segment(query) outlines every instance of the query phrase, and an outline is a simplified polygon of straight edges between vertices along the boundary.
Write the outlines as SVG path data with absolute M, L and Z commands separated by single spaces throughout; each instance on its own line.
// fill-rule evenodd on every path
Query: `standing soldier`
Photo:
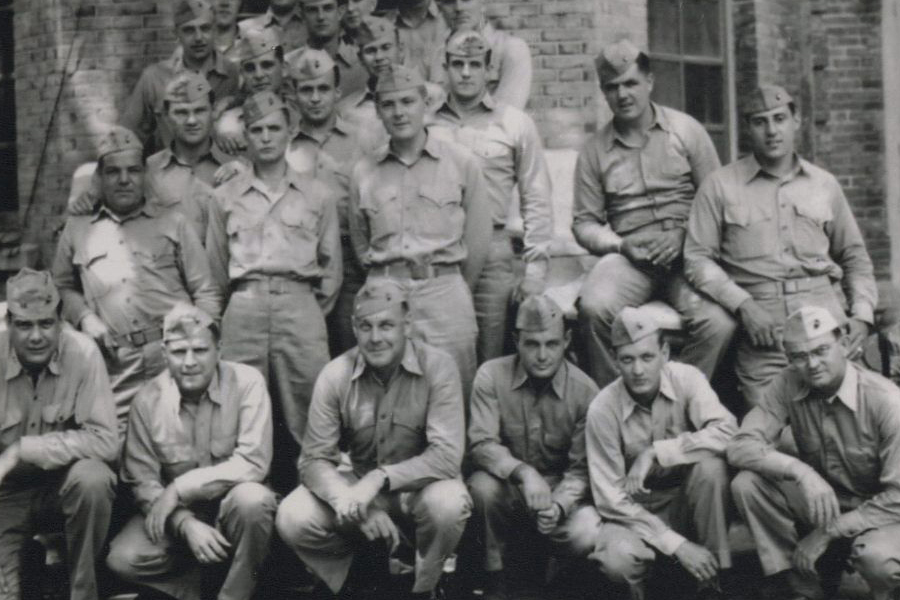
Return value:
M 478 329 L 478 358 L 480 363 L 503 354 L 507 331 L 507 310 L 515 288 L 514 257 L 511 238 L 505 228 L 514 194 L 517 190 L 524 223 L 524 245 L 525 277 L 521 285 L 519 296 L 542 293 L 545 284 L 552 233 L 551 183 L 540 137 L 534 122 L 521 110 L 496 102 L 487 89 L 487 75 L 491 61 L 491 51 L 485 39 L 475 31 L 454 33 L 446 45 L 445 68 L 449 85 L 449 98 L 436 113 L 436 125 L 430 129 L 435 135 L 445 135 L 471 150 L 479 160 L 486 181 L 492 213 L 493 237 L 485 266 L 473 293 Z
M 362 22 L 362 20 L 372 15 L 377 5 L 377 0 L 348 0 L 342 19 L 343 38 L 346 44 L 357 45 L 357 34 Z
M 284 157 L 290 140 L 287 107 L 272 91 L 252 95 L 243 106 L 243 118 L 247 132 L 248 154 L 254 165 L 216 190 L 217 201 L 211 214 L 207 242 L 213 274 L 222 289 L 231 291 L 222 322 L 222 358 L 255 366 L 265 375 L 274 404 L 275 454 L 272 480 L 280 492 L 296 487 L 296 458 L 306 423 L 309 402 L 316 377 L 329 358 L 325 316 L 332 308 L 341 285 L 342 265 L 336 206 L 327 186 L 307 174 L 302 175 L 289 167 Z
M 60 289 L 66 318 L 97 342 L 105 356 L 116 401 L 120 430 L 123 434 L 131 401 L 141 385 L 164 369 L 161 344 L 163 316 L 178 302 L 192 302 L 212 316 L 221 314 L 222 298 L 211 276 L 206 254 L 191 225 L 177 213 L 164 211 L 145 198 L 143 148 L 135 133 L 120 127 L 114 127 L 100 139 L 98 156 L 101 202 L 90 214 L 69 217 L 58 243 L 53 272 Z
M 390 16 L 397 29 L 398 37 L 403 54 L 409 61 L 406 66 L 419 68 L 424 77 L 428 78 L 430 68 L 441 63 L 440 55 L 449 35 L 450 31 L 434 0 L 402 0 L 398 5 L 396 12 Z
M 306 24 L 304 20 L 302 8 L 302 0 L 270 0 L 266 13 L 240 22 L 241 36 L 247 30 L 255 30 L 277 28 L 280 32 L 280 36 L 283 42 L 285 53 L 292 51 L 305 45 L 308 37 Z
M 214 47 L 216 51 L 230 60 L 234 62 L 237 45 L 240 39 L 240 29 L 237 21 L 241 5 L 241 0 L 213 0 L 213 7 L 215 18 L 215 23 L 213 35 L 214 41 Z
M 464 392 L 467 398 L 475 372 L 477 328 L 471 294 L 481 274 L 491 236 L 491 209 L 484 180 L 477 162 L 469 152 L 455 144 L 439 140 L 425 130 L 426 96 L 425 83 L 418 71 L 396 66 L 392 71 L 379 76 L 375 91 L 378 113 L 390 137 L 390 143 L 357 163 L 351 177 L 350 200 L 350 224 L 352 241 L 358 257 L 368 269 L 368 281 L 389 278 L 400 281 L 409 294 L 410 316 L 415 332 L 427 342 L 445 350 L 454 357 L 461 372 Z
M 735 369 L 745 400 L 754 407 L 763 396 L 768 383 L 787 365 L 780 338 L 786 315 L 807 304 L 828 307 L 839 321 L 844 321 L 844 297 L 848 300 L 851 350 L 855 352 L 869 333 L 878 296 L 873 267 L 859 229 L 838 181 L 829 173 L 796 155 L 794 142 L 801 122 L 792 97 L 780 86 L 764 86 L 757 89 L 748 100 L 744 110 L 753 153 L 713 173 L 698 192 L 691 211 L 685 248 L 685 273 L 693 285 L 736 316 L 743 326 L 739 339 Z
M 601 89 L 613 113 L 613 119 L 584 144 L 576 165 L 573 232 L 578 243 L 600 259 L 582 285 L 579 302 L 579 318 L 586 333 L 590 374 L 602 388 L 617 377 L 610 341 L 611 324 L 624 307 L 641 305 L 654 298 L 663 298 L 682 315 L 688 339 L 679 356 L 712 378 L 716 367 L 726 352 L 736 326 L 724 309 L 698 294 L 681 275 L 681 255 L 687 219 L 696 188 L 719 163 L 713 143 L 701 124 L 686 114 L 649 101 L 654 82 L 648 57 L 625 39 L 607 47 L 596 60 Z

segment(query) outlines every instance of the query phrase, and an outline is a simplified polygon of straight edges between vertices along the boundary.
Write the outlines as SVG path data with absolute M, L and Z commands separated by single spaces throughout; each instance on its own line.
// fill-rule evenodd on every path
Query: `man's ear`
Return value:
M 669 343 L 664 339 L 662 343 L 661 350 L 664 360 L 664 361 L 668 362 L 670 358 L 671 351 Z
M 564 345 L 566 350 L 568 350 L 571 343 L 572 336 L 571 331 L 570 329 L 564 326 Z

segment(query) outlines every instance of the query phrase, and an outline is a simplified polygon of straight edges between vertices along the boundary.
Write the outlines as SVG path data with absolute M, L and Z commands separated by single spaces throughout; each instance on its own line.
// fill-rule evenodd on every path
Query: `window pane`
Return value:
M 13 29 L 12 24 L 13 15 L 11 10 L 0 10 L 0 73 L 5 74 L 12 74 L 14 67 Z
M 680 54 L 679 13 L 679 2 L 672 0 L 648 0 L 648 23 L 649 51 L 654 52 L 660 52 L 676 54 Z
M 15 128 L 16 124 L 15 117 L 15 101 L 13 81 L 10 79 L 0 81 L 0 143 L 14 141 L 15 139 Z
M 685 36 L 684 45 L 684 53 L 690 55 L 698 55 L 714 57 L 720 57 L 722 53 L 721 40 L 720 0 L 685 0 L 683 4 L 684 8 L 684 29 L 690 34 Z
M 685 64 L 685 93 L 686 111 L 702 123 L 724 124 L 724 91 L 722 67 L 691 64 Z
M 651 61 L 651 66 L 654 76 L 654 85 L 652 98 L 654 101 L 679 110 L 684 110 L 682 103 L 682 97 L 681 64 L 676 62 L 666 61 L 655 59 Z
M 720 161 L 724 163 L 727 162 L 730 155 L 730 151 L 727 132 L 723 131 L 718 131 L 716 132 L 709 132 L 712 140 L 716 148 Z
M 18 209 L 17 196 L 17 185 L 16 152 L 15 145 L 6 147 L 0 146 L 0 211 L 7 211 Z

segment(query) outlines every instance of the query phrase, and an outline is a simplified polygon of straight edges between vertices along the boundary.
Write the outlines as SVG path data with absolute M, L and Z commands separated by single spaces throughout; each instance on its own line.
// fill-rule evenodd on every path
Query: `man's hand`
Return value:
M 655 239 L 659 232 L 646 232 L 642 233 L 636 233 L 625 236 L 622 241 L 620 252 L 632 261 L 637 263 L 649 261 L 649 254 L 648 249 Z
M 625 490 L 626 494 L 632 497 L 647 494 L 651 491 L 643 485 L 646 479 L 656 461 L 656 455 L 654 447 L 651 445 L 642 452 L 632 465 L 627 475 L 625 482 Z
M 160 543 L 164 539 L 166 525 L 168 518 L 178 505 L 179 499 L 174 484 L 170 484 L 165 489 L 163 493 L 154 502 L 145 520 L 145 529 L 148 536 L 154 544 Z
M 369 541 L 381 539 L 388 543 L 390 552 L 394 552 L 399 544 L 400 540 L 399 532 L 397 527 L 390 517 L 384 510 L 378 508 L 369 510 L 367 517 L 360 525 L 360 529 Z
M 761 307 L 752 299 L 748 299 L 741 304 L 738 309 L 738 315 L 751 340 L 752 344 L 759 348 L 774 348 L 778 345 L 780 325 L 772 315 Z
M 202 564 L 221 563 L 228 559 L 231 544 L 219 530 L 193 517 L 187 517 L 181 527 L 181 534 L 197 561 Z
M 339 525 L 343 525 L 351 523 L 360 524 L 365 520 L 369 506 L 382 488 L 386 480 L 386 475 L 382 469 L 374 469 L 339 495 L 332 507 L 336 514 L 336 519 Z
M 837 497 L 832 487 L 815 471 L 809 470 L 797 481 L 806 501 L 808 514 L 811 521 L 817 528 L 825 528 L 829 523 L 840 515 L 840 509 Z
M 542 279 L 534 277 L 524 277 L 516 287 L 513 293 L 513 301 L 519 304 L 529 297 L 539 295 L 543 293 L 546 287 L 546 282 Z
M 847 356 L 852 360 L 857 358 L 861 348 L 870 334 L 871 329 L 869 324 L 857 318 L 850 318 L 848 324 L 848 331 L 847 335 L 848 341 L 848 345 Z
M 80 323 L 80 327 L 83 332 L 94 340 L 105 354 L 113 355 L 118 346 L 106 324 L 98 317 L 92 313 L 88 313 L 82 319 Z
M 20 453 L 21 445 L 19 440 L 16 440 L 1 453 L 0 454 L 0 485 L 7 475 L 19 464 L 20 458 Z
M 536 525 L 538 532 L 544 535 L 549 535 L 556 527 L 562 515 L 562 510 L 560 506 L 557 502 L 552 502 L 550 508 L 536 512 Z
M 683 228 L 678 227 L 673 229 L 661 232 L 655 235 L 654 240 L 645 247 L 648 254 L 647 259 L 655 266 L 668 266 L 681 255 L 683 247 L 685 232 Z
M 222 165 L 215 171 L 213 178 L 213 185 L 217 187 L 233 178 L 243 171 L 245 170 L 244 164 L 237 160 L 233 160 Z
M 530 511 L 537 513 L 551 508 L 552 501 L 551 496 L 552 492 L 545 479 L 532 467 L 526 464 L 522 464 L 513 471 L 513 479 L 519 481 L 526 504 Z
M 674 554 L 676 558 L 685 569 L 696 579 L 702 582 L 709 581 L 715 578 L 718 573 L 718 563 L 716 558 L 707 548 L 686 540 L 676 549 Z
M 87 215 L 92 213 L 99 199 L 89 190 L 85 190 L 67 206 L 67 210 L 70 215 L 77 216 Z
M 827 549 L 832 540 L 831 536 L 828 535 L 823 528 L 817 528 L 805 537 L 797 544 L 792 560 L 794 566 L 802 575 L 815 576 L 816 574 L 815 563 Z

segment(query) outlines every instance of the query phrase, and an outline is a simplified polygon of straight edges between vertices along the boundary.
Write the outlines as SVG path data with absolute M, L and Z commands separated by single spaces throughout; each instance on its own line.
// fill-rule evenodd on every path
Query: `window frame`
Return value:
M 15 71 L 14 14 L 14 2 L 10 0 L 0 0 L 0 13 L 9 13 L 10 26 L 12 30 L 8 40 L 6 40 L 2 51 L 11 53 L 9 62 L 0 58 L 0 64 L 12 64 L 12 70 L 8 73 L 3 72 L 0 66 L 0 86 L 11 82 L 9 101 L 10 106 L 0 106 L 0 110 L 4 112 L 11 121 L 11 139 L 7 140 L 0 139 L 0 150 L 10 151 L 13 159 L 13 164 L 0 164 L 0 168 L 9 174 L 12 181 L 11 189 L 5 190 L 0 190 L 0 212 L 17 211 L 20 206 L 20 202 L 18 186 L 18 168 L 16 118 L 15 89 L 16 82 Z

